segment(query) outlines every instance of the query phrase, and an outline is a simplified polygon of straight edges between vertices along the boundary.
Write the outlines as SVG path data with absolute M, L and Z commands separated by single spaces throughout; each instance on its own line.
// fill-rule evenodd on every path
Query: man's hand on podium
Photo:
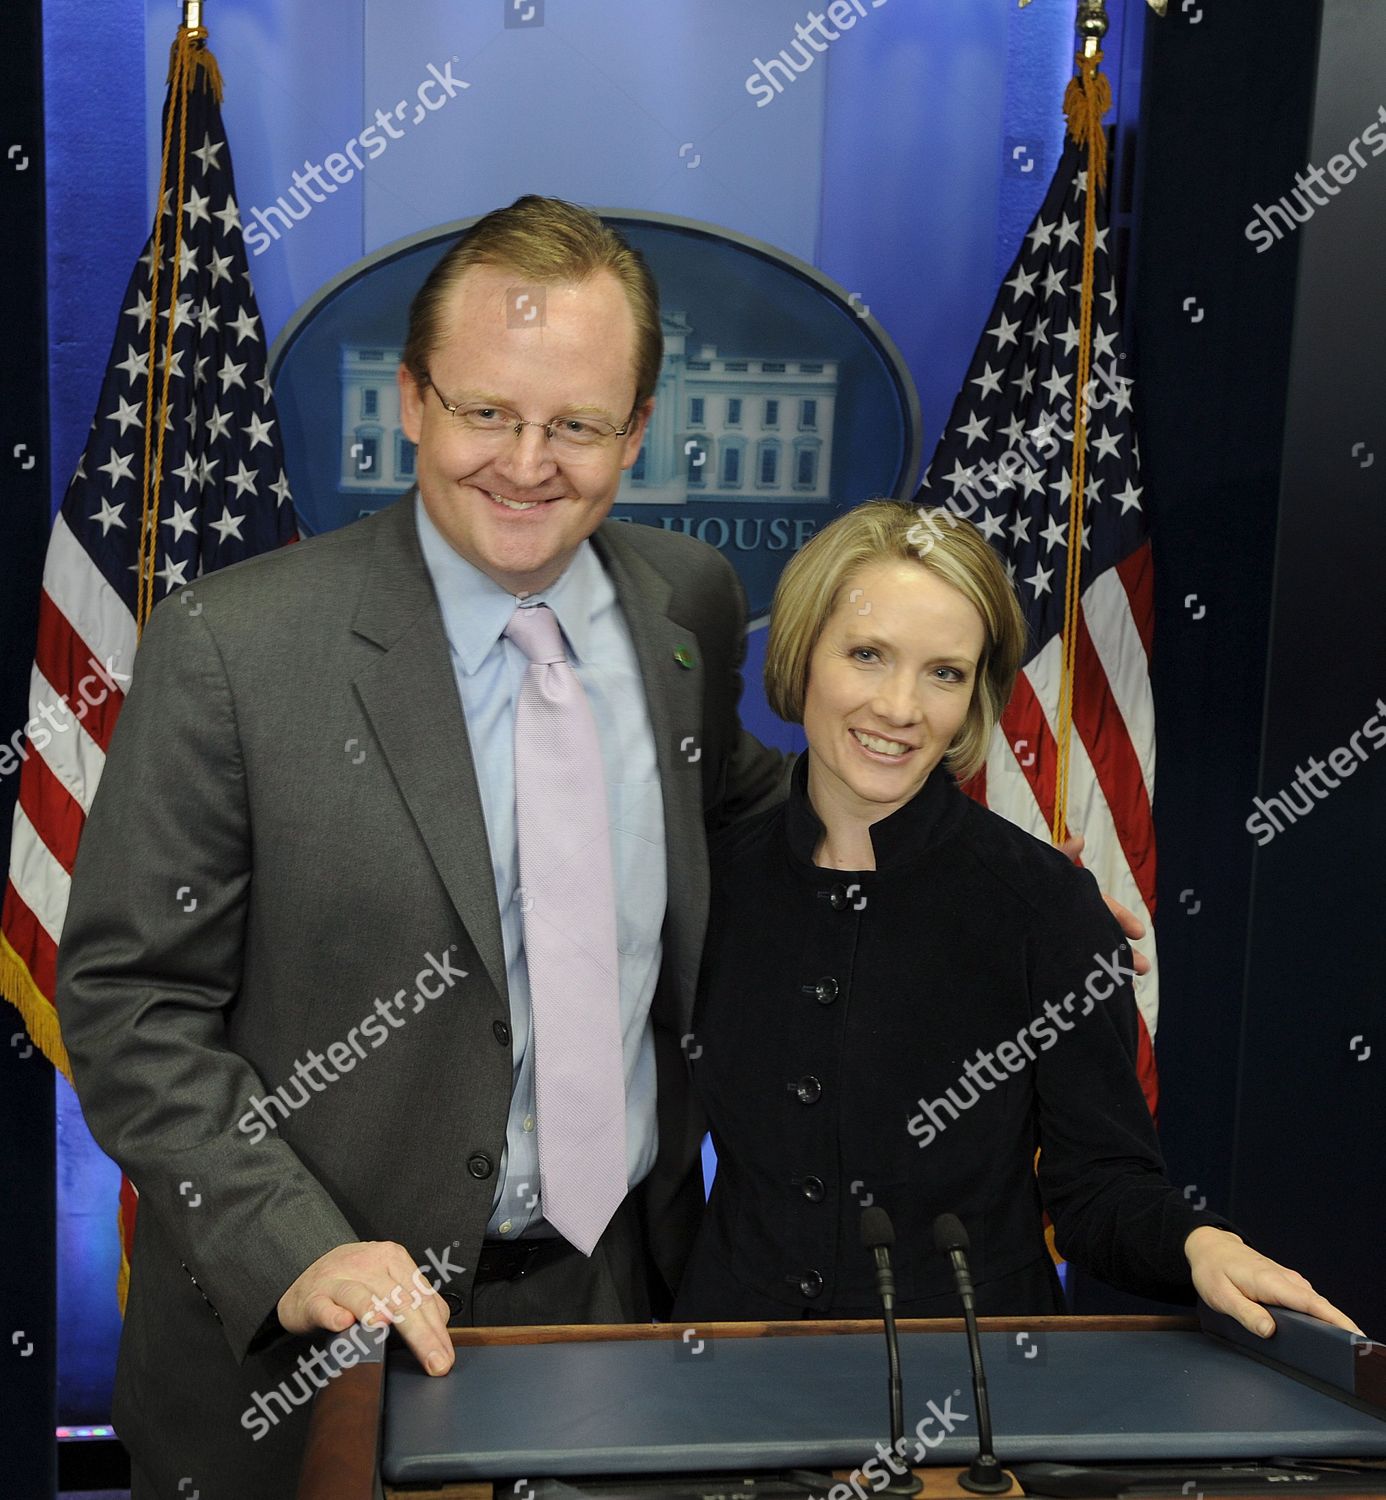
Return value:
M 357 1322 L 369 1331 L 393 1323 L 424 1369 L 431 1375 L 446 1375 L 456 1359 L 447 1330 L 448 1306 L 402 1245 L 389 1241 L 349 1243 L 336 1247 L 313 1262 L 282 1295 L 276 1307 L 280 1323 L 290 1333 L 307 1333 L 320 1328 L 339 1334 Z
M 1150 972 L 1152 966 L 1148 957 L 1134 948 L 1134 943 L 1146 935 L 1146 928 L 1133 913 L 1108 893 L 1102 892 L 1102 898 L 1117 921 L 1124 935 L 1132 945 L 1132 963 L 1137 977 Z M 1078 865 L 1085 842 L 1083 835 L 1071 832 L 1068 838 L 1056 847 L 1074 863 Z
M 1263 1302 L 1293 1309 L 1352 1332 L 1362 1333 L 1353 1320 L 1319 1294 L 1300 1273 L 1279 1264 L 1255 1250 L 1231 1232 L 1205 1225 L 1192 1230 L 1183 1246 L 1191 1268 L 1195 1289 L 1210 1308 L 1231 1316 L 1252 1332 L 1268 1338 L 1276 1328 Z

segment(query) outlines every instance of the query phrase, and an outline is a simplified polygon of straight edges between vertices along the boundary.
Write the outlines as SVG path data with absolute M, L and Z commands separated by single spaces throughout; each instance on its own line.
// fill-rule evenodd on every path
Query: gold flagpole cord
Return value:
M 1073 443 L 1070 476 L 1068 540 L 1059 701 L 1057 706 L 1055 790 L 1051 832 L 1055 844 L 1062 843 L 1068 832 L 1068 802 L 1073 724 L 1073 702 L 1081 611 L 1082 538 L 1085 506 L 1088 399 L 1091 377 L 1097 194 L 1106 187 L 1107 143 L 1102 121 L 1112 105 L 1110 86 L 1100 71 L 1103 55 L 1100 46 L 1108 28 L 1104 0 L 1078 0 L 1077 32 L 1082 46 L 1075 59 L 1078 73 L 1069 83 L 1063 103 L 1070 136 L 1085 153 L 1084 227 Z

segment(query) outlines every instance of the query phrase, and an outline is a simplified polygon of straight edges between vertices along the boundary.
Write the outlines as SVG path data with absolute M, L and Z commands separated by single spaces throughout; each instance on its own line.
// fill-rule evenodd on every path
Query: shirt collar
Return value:
M 547 604 L 554 612 L 574 657 L 581 662 L 589 659 L 593 646 L 593 621 L 601 610 L 615 602 L 614 588 L 588 540 L 582 541 L 569 565 L 553 584 L 522 601 L 459 554 L 443 537 L 427 513 L 420 496 L 415 501 L 416 524 L 422 553 L 437 596 L 447 637 L 463 671 L 468 677 L 477 671 L 508 624 L 518 604 Z

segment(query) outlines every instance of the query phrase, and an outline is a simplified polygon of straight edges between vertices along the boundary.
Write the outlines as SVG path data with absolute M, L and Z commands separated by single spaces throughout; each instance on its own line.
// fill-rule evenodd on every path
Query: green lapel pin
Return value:
M 674 650 L 674 658 L 684 669 L 692 669 L 695 663 L 692 651 L 685 645 L 680 644 Z

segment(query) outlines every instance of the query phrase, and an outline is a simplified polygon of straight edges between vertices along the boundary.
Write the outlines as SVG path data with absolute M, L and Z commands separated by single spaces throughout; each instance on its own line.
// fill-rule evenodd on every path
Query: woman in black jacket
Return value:
M 1169 1183 L 1134 1068 L 1137 1040 L 1132 954 L 1088 872 L 963 794 L 955 784 L 978 770 L 1024 654 L 1025 624 L 1002 564 L 979 531 L 943 510 L 928 515 L 882 500 L 845 514 L 811 540 L 786 568 L 775 597 L 765 669 L 770 704 L 784 720 L 803 723 L 810 748 L 796 766 L 788 802 L 731 830 L 713 849 L 713 898 L 690 1057 L 718 1155 L 717 1178 L 674 1312 L 682 1320 L 877 1316 L 872 1262 L 858 1241 L 861 1209 L 877 1202 L 892 1215 L 900 1316 L 955 1314 L 950 1265 L 932 1250 L 932 1219 L 954 1211 L 968 1230 L 980 1314 L 1039 1314 L 1064 1310 L 1042 1220 L 1049 1213 L 1060 1252 L 1110 1283 L 1143 1294 L 1188 1301 L 1191 1282 L 1211 1305 L 1269 1333 L 1268 1301 L 1354 1327 L 1299 1276 L 1251 1250 L 1214 1215 L 1193 1209 Z

